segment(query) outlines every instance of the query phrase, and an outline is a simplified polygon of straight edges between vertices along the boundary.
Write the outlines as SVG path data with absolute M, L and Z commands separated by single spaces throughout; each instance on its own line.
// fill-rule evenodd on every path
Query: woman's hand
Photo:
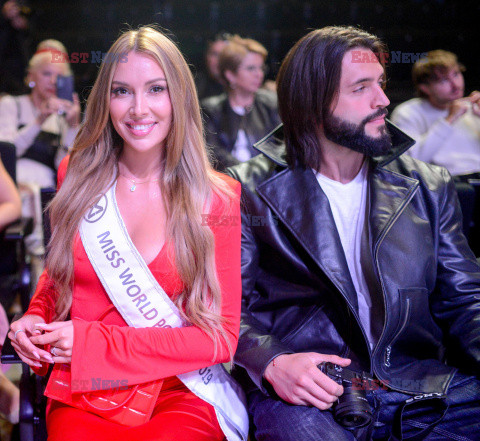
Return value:
M 45 323 L 44 319 L 37 315 L 26 315 L 11 324 L 8 336 L 10 339 L 14 348 L 23 362 L 32 367 L 42 367 L 41 361 L 52 363 L 54 360 L 48 352 L 34 345 L 31 341 L 31 337 L 40 334 L 40 330 L 36 328 L 36 325 Z
M 71 321 L 53 322 L 49 324 L 41 323 L 36 324 L 37 329 L 44 331 L 44 334 L 40 335 L 35 335 L 30 338 L 31 342 L 36 345 L 43 345 L 48 344 L 52 347 L 50 351 L 53 356 L 53 362 L 58 363 L 71 363 L 73 343 L 74 331 L 73 322 Z
M 44 101 L 40 104 L 39 113 L 37 119 L 37 123 L 41 125 L 53 113 L 61 114 L 65 115 L 65 120 L 69 127 L 76 127 L 80 122 L 80 114 L 81 112 L 78 94 L 74 93 L 73 98 L 73 102 L 55 97 L 51 97 Z
M 39 113 L 36 120 L 38 125 L 42 125 L 47 118 L 53 113 L 59 112 L 58 111 L 58 106 L 57 99 L 55 98 L 48 98 L 50 99 L 43 100 L 40 104 L 39 108 L 38 109 Z
M 80 115 L 81 111 L 79 98 L 77 93 L 73 93 L 73 103 L 67 100 L 68 106 L 65 110 L 65 118 L 68 125 L 73 128 L 77 126 L 80 122 Z M 61 100 L 64 101 L 66 100 Z

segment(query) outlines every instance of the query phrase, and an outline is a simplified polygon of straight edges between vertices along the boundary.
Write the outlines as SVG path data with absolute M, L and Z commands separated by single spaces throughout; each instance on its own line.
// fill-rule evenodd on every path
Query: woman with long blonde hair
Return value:
M 210 394 L 217 395 L 215 377 L 223 375 L 216 364 L 231 360 L 238 338 L 241 290 L 240 265 L 239 188 L 238 182 L 212 171 L 207 157 L 197 96 L 189 68 L 176 46 L 160 32 L 148 27 L 125 33 L 115 42 L 105 57 L 87 104 L 85 117 L 70 157 L 59 169 L 59 190 L 51 205 L 52 234 L 46 266 L 26 315 L 11 326 L 12 343 L 22 359 L 42 374 L 51 362 L 54 366 L 45 394 L 50 398 L 47 413 L 48 440 L 121 439 L 162 440 L 204 440 L 241 439 L 231 435 Z

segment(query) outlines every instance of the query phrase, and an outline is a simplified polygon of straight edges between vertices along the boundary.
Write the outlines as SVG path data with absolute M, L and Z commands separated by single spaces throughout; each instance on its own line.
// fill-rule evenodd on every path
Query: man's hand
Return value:
M 452 101 L 449 105 L 448 109 L 449 113 L 445 119 L 450 124 L 454 124 L 459 118 L 465 114 L 472 105 L 469 97 L 465 97 Z
M 321 372 L 317 365 L 323 362 L 330 362 L 345 367 L 349 365 L 351 360 L 334 355 L 329 355 L 311 352 L 309 353 L 283 354 L 275 358 L 267 367 L 264 374 L 265 379 L 272 385 L 275 391 L 283 400 L 296 405 L 309 405 L 314 406 L 321 410 L 325 410 L 331 407 L 333 404 L 343 392 L 343 387 Z
M 480 92 L 478 91 L 473 91 L 469 96 L 470 101 L 471 99 L 472 105 L 472 111 L 474 115 L 480 118 Z
M 469 96 L 455 100 L 451 102 L 448 108 L 449 112 L 446 118 L 446 120 L 449 124 L 453 124 L 471 108 L 474 115 L 480 117 L 480 91 L 473 91 Z

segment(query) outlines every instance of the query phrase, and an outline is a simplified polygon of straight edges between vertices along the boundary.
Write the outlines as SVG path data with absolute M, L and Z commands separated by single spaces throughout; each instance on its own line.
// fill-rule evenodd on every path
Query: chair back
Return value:
M 0 156 L 5 168 L 10 175 L 16 184 L 16 148 L 14 144 L 8 142 L 0 141 Z

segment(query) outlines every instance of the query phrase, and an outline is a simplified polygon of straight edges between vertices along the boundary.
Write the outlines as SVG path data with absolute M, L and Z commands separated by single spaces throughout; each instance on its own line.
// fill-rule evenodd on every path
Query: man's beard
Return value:
M 387 115 L 388 111 L 385 109 L 380 109 L 363 120 L 358 125 L 330 114 L 325 120 L 323 125 L 325 137 L 330 141 L 371 157 L 384 155 L 390 151 L 392 144 L 390 134 L 385 126 L 379 129 L 380 133 L 380 137 L 372 137 L 366 134 L 365 127 L 367 123 L 381 116 Z

